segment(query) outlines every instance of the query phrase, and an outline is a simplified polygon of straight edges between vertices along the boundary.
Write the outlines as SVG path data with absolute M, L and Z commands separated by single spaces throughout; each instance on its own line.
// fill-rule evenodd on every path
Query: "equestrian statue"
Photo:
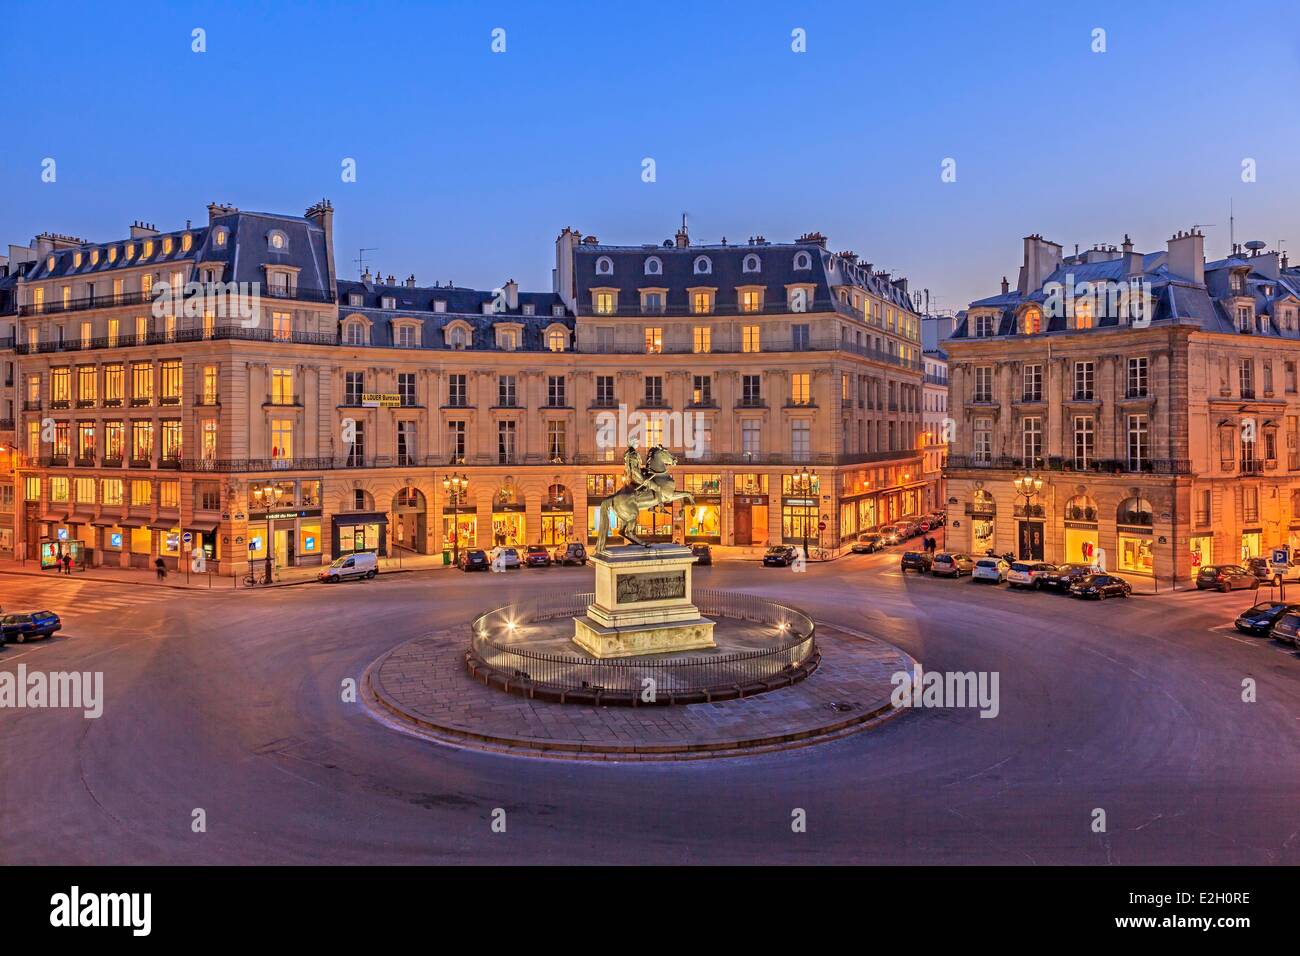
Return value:
M 628 447 L 624 457 L 625 483 L 620 490 L 602 500 L 599 509 L 597 554 L 605 549 L 610 529 L 606 517 L 608 510 L 613 513 L 618 534 L 629 542 L 647 548 L 652 546 L 635 535 L 636 520 L 640 511 L 681 500 L 694 504 L 694 496 L 688 492 L 678 491 L 668 469 L 677 463 L 675 457 L 659 444 L 649 448 L 643 462 L 633 442 Z

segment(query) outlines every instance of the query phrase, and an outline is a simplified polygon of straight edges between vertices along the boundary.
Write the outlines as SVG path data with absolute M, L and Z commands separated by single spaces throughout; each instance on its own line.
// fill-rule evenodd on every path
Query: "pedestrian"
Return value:
M 160 556 L 155 559 L 155 564 L 157 579 L 160 583 L 165 580 L 166 574 L 166 567 L 164 561 Z
M 65 552 L 62 558 L 62 562 L 64 573 L 70 576 L 71 574 L 71 567 L 72 559 L 70 553 Z

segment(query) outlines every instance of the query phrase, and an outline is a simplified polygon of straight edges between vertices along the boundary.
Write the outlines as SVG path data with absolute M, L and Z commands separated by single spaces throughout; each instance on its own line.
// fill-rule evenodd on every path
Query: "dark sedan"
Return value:
M 931 570 L 932 560 L 929 554 L 919 551 L 905 551 L 902 556 L 899 569 L 904 573 L 909 570 L 925 573 Z
M 798 551 L 791 545 L 780 545 L 768 548 L 763 557 L 762 562 L 764 566 L 791 566 L 798 557 Z
M 1300 610 L 1300 606 L 1274 602 L 1265 602 L 1251 607 L 1238 616 L 1234 623 L 1238 631 L 1256 636 L 1268 636 L 1285 613 Z
M 548 567 L 552 562 L 550 554 L 545 547 L 539 545 L 527 546 L 523 562 L 526 567 Z
M 0 617 L 0 634 L 5 642 L 21 644 L 29 640 L 48 638 L 56 631 L 61 630 L 61 621 L 58 615 L 48 610 L 7 614 Z
M 712 565 L 711 549 L 708 543 L 698 543 L 691 546 L 691 550 L 694 558 L 694 563 L 698 565 Z
M 1257 589 L 1261 581 L 1252 572 L 1238 565 L 1202 566 L 1196 575 L 1196 587 L 1200 589 L 1214 589 L 1224 592 L 1237 589 Z
M 1075 581 L 1070 587 L 1071 596 L 1083 598 L 1095 598 L 1099 600 L 1117 596 L 1127 598 L 1131 592 L 1131 587 L 1127 582 L 1117 576 L 1106 574 L 1090 574 Z
M 1068 593 L 1072 585 L 1080 579 L 1093 573 L 1093 569 L 1089 564 L 1069 563 L 1059 565 L 1052 569 L 1044 572 L 1040 580 L 1040 586 L 1045 589 Z
M 1300 608 L 1292 607 L 1283 612 L 1271 630 L 1270 634 L 1273 639 L 1300 648 Z
M 485 571 L 489 570 L 490 563 L 486 552 L 480 549 L 471 549 L 461 553 L 459 560 L 459 566 L 462 571 Z

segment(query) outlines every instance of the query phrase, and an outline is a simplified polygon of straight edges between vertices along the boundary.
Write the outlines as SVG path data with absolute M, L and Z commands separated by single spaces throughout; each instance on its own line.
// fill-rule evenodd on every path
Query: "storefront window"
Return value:
M 840 528 L 839 530 L 841 537 L 851 536 L 856 534 L 858 529 L 857 520 L 857 510 L 856 503 L 852 502 L 843 502 L 840 507 Z
M 248 531 L 248 557 L 252 560 L 266 559 L 267 551 L 267 527 L 265 522 L 259 523 L 250 523 Z
M 1131 535 L 1120 534 L 1118 538 L 1119 550 L 1119 570 L 1140 573 L 1153 573 L 1153 539 Z
M 451 549 L 455 543 L 462 550 L 475 547 L 477 539 L 476 526 L 477 516 L 473 513 L 467 513 L 461 512 L 458 517 L 448 514 L 444 514 L 443 529 L 444 548 Z M 455 521 L 455 532 L 452 528 Z
M 995 532 L 995 522 L 990 519 L 973 518 L 971 522 L 972 534 L 972 552 L 977 556 L 982 555 L 994 548 Z
M 1093 563 L 1099 544 L 1097 528 L 1074 528 L 1066 527 L 1065 532 L 1065 546 L 1064 561 L 1072 563 Z
M 719 474 L 687 474 L 682 476 L 683 480 L 683 490 L 695 495 L 717 496 L 721 494 L 721 479 Z
M 148 555 L 152 550 L 152 533 L 150 529 L 146 528 L 132 528 L 130 536 L 130 549 L 132 553 Z
M 516 546 L 525 544 L 525 515 L 521 512 L 493 512 L 493 546 Z
M 352 524 L 339 524 L 339 553 L 347 553 L 361 551 L 373 551 L 378 552 L 380 545 L 380 524 L 372 522 Z
M 1243 562 L 1251 558 L 1260 557 L 1262 553 L 1262 534 L 1257 532 L 1243 533 L 1241 537 L 1240 558 Z
M 321 524 L 319 520 L 301 520 L 298 527 L 298 551 L 300 555 L 319 555 L 321 551 Z
M 571 512 L 542 513 L 542 545 L 560 545 L 566 543 L 572 538 L 573 516 Z
M 801 542 L 806 537 L 811 541 L 816 541 L 818 537 L 818 524 L 819 520 L 816 508 L 801 504 L 788 502 L 783 505 L 782 516 L 782 534 L 784 539 L 791 541 L 797 540 Z
M 170 556 L 175 556 L 179 553 L 181 540 L 181 533 L 179 527 L 160 534 L 160 553 Z
M 768 494 L 768 476 L 764 474 L 753 474 L 739 473 L 734 475 L 733 482 L 733 490 L 735 494 L 751 496 Z
M 321 494 L 322 482 L 318 479 L 301 481 L 299 486 L 300 494 L 300 507 L 305 508 L 317 508 L 321 506 Z
M 866 531 L 876 525 L 876 504 L 874 498 L 865 498 L 857 501 L 858 519 L 858 527 L 860 531 Z
M 1213 553 L 1213 536 L 1206 535 L 1204 536 L 1195 536 L 1190 539 L 1191 565 L 1193 572 L 1203 566 L 1214 564 Z
M 698 503 L 694 505 L 684 505 L 685 534 L 686 538 L 705 538 L 716 539 L 720 538 L 721 532 L 720 506 L 712 503 Z

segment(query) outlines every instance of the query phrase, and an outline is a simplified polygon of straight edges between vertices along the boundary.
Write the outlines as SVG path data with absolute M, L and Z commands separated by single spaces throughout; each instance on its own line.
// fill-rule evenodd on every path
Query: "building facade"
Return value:
M 923 353 L 923 438 L 922 443 L 923 469 L 926 485 L 924 511 L 944 510 L 947 505 L 946 483 L 944 473 L 947 466 L 947 441 L 953 427 L 948 408 L 948 366 L 946 353 L 939 349 L 926 349 Z
M 921 328 L 902 279 L 891 279 L 813 234 L 790 244 L 692 245 L 685 229 L 661 246 L 607 246 L 567 228 L 557 238 L 554 289 L 523 293 L 513 281 L 486 292 L 366 274 L 358 281 L 339 280 L 334 271 L 333 208 L 322 200 L 300 218 L 211 205 L 206 225 L 163 233 L 141 222 L 116 243 L 46 236 L 7 264 L 8 296 L 0 299 L 0 358 L 12 372 L 11 447 L 13 552 L 46 561 L 65 550 L 92 565 L 149 566 L 159 557 L 174 567 L 197 548 L 209 569 L 237 575 L 253 561 L 285 566 L 318 564 L 355 550 L 436 553 L 449 549 L 593 539 L 600 500 L 621 485 L 626 443 L 664 444 L 678 457 L 674 475 L 696 502 L 640 518 L 646 536 L 743 548 L 805 540 L 839 550 L 861 529 L 923 510 Z M 452 475 L 469 482 L 459 498 L 449 491 Z
M 950 358 L 951 396 L 957 428 L 949 463 L 950 547 L 1050 560 L 1096 562 L 1112 571 L 1155 578 L 1159 585 L 1188 586 L 1199 566 L 1267 555 L 1277 545 L 1300 546 L 1300 457 L 1296 448 L 1300 403 L 1295 384 L 1300 352 L 1300 274 L 1260 242 L 1207 265 L 1201 236 L 1196 230 L 1177 233 L 1159 253 L 1136 253 L 1130 242 L 1062 257 L 1060 246 L 1037 236 L 1027 237 L 1017 287 L 971 304 L 944 347 Z

